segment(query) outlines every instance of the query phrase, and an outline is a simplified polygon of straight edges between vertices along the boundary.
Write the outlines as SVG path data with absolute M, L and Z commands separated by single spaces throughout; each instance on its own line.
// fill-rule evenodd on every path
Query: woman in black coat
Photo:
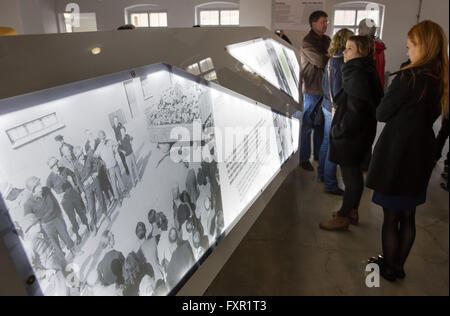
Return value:
M 330 145 L 329 160 L 340 165 L 344 183 L 346 188 L 342 206 L 339 212 L 333 214 L 334 219 L 320 224 L 321 229 L 333 231 L 340 230 L 347 230 L 350 224 L 357 224 L 359 219 L 358 210 L 364 187 L 362 164 L 367 153 L 371 148 L 375 139 L 377 127 L 376 114 L 376 109 L 383 95 L 383 90 L 374 59 L 374 44 L 373 39 L 363 36 L 352 36 L 347 42 L 344 58 L 345 63 L 342 68 L 343 90 L 334 98 L 337 105 L 337 111 L 333 119 L 330 138 Z
M 408 46 L 411 63 L 398 72 L 386 95 L 377 110 L 377 120 L 387 123 L 375 148 L 373 159 L 368 173 L 367 186 L 374 190 L 373 202 L 383 207 L 385 215 L 382 236 L 383 250 L 384 256 L 372 260 L 380 265 L 382 276 L 390 281 L 405 277 L 404 265 L 411 250 L 416 236 L 415 215 L 417 206 L 425 203 L 428 184 L 435 164 L 436 142 L 433 126 L 443 111 L 448 116 L 448 63 L 446 35 L 440 26 L 430 21 L 424 21 L 413 28 L 408 35 Z

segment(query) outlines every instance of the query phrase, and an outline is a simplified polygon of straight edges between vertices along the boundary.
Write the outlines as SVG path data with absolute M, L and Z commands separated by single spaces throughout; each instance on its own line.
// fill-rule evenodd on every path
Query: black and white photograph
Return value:
M 264 38 L 231 45 L 226 48 L 231 55 L 245 65 L 254 72 L 264 78 L 277 88 L 283 91 L 292 97 L 297 103 L 299 100 L 299 93 L 298 89 L 299 81 L 300 67 L 294 51 L 272 39 Z
M 210 158 L 215 154 L 214 133 L 206 132 L 214 125 L 208 88 L 165 66 L 156 71 L 147 71 L 144 81 L 138 78 L 110 83 L 75 94 L 70 94 L 70 86 L 62 87 L 67 93 L 66 97 L 32 105 L 25 110 L 0 115 L 0 145 L 4 149 L 0 155 L 0 188 L 7 210 L 44 294 L 48 296 L 153 296 L 168 295 L 224 232 L 224 217 L 218 168 L 215 160 L 193 161 L 188 153 L 198 149 Z M 199 140 L 176 146 L 176 139 L 170 139 L 170 130 L 175 126 L 186 126 L 192 132 L 194 122 L 199 122 L 202 135 Z M 135 109 L 143 115 L 135 115 L 130 109 L 130 99 L 136 104 Z M 146 96 L 139 94 L 146 82 Z
M 281 164 L 288 160 L 293 153 L 294 153 L 294 149 L 293 145 L 294 143 L 293 139 L 292 126 L 292 120 L 280 114 L 273 112 L 273 119 L 275 130 L 278 152 L 280 159 Z

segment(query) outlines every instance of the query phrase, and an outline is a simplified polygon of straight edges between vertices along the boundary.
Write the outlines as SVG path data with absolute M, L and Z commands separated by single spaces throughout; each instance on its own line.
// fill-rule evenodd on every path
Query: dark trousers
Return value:
M 313 137 L 313 141 L 314 159 L 319 160 L 320 149 L 323 141 L 324 135 L 324 126 L 319 127 L 315 127 L 313 122 L 311 120 L 310 115 L 313 111 L 315 106 L 320 100 L 321 96 L 312 95 L 304 94 L 304 112 L 301 127 L 300 150 L 300 163 L 304 163 L 309 161 L 311 157 L 311 133 L 314 132 Z
M 63 241 L 69 250 L 73 249 L 75 245 L 71 239 L 68 233 L 66 224 L 60 215 L 58 217 L 46 223 L 41 223 L 43 230 L 49 239 L 50 242 L 58 253 L 63 259 L 65 256 L 64 252 L 63 252 L 59 241 L 59 237 Z
M 130 173 L 126 160 L 125 154 L 123 152 L 119 151 L 119 155 L 123 164 L 127 175 L 131 174 Z
M 97 218 L 96 203 L 97 201 L 99 205 L 102 212 L 106 215 L 107 215 L 107 209 L 103 195 L 101 191 L 99 183 L 97 179 L 95 179 L 95 181 L 90 185 L 86 188 L 86 197 L 88 205 L 92 220 L 92 224 L 96 226 L 97 224 Z
M 363 172 L 360 164 L 355 166 L 341 166 L 341 171 L 345 187 L 345 191 L 342 208 L 339 212 L 339 216 L 345 217 L 349 217 L 351 210 L 358 210 L 360 202 L 364 189 L 364 185 Z
M 61 204 L 65 212 L 68 217 L 72 227 L 72 231 L 77 235 L 79 231 L 79 226 L 76 217 L 77 213 L 81 220 L 82 224 L 88 226 L 88 221 L 86 215 L 86 208 L 79 193 L 72 188 L 65 193 L 62 200 Z
M 114 197 L 113 192 L 113 190 L 110 182 L 108 176 L 106 167 L 102 166 L 99 170 L 98 179 L 100 186 L 101 190 L 104 194 L 106 199 L 109 200 Z

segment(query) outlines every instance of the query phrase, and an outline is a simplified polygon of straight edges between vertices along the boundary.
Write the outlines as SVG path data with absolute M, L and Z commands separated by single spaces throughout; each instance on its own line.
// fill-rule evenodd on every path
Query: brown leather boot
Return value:
M 320 224 L 320 228 L 325 230 L 332 231 L 347 231 L 349 227 L 350 223 L 350 219 L 346 217 L 336 216 L 335 218 L 327 222 L 324 222 Z
M 352 225 L 357 226 L 359 223 L 359 214 L 358 210 L 351 210 L 349 218 L 351 226 Z M 336 218 L 338 216 L 338 212 L 334 212 L 332 215 L 333 218 Z

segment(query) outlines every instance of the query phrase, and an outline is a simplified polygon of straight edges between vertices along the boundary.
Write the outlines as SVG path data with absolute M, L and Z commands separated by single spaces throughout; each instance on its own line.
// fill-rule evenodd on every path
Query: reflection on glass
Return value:
M 199 62 L 200 68 L 202 72 L 203 73 L 211 70 L 214 69 L 214 66 L 211 58 L 207 58 Z
M 217 80 L 217 75 L 215 71 L 214 70 L 214 64 L 211 58 L 207 58 L 198 62 L 187 67 L 186 70 L 187 71 L 192 74 L 197 76 L 201 76 L 205 79 L 209 81 L 213 81 Z
M 188 66 L 186 69 L 188 72 L 194 75 L 200 75 L 201 73 L 200 68 L 198 63 L 195 63 L 195 64 Z
M 299 85 L 300 67 L 294 51 L 271 39 L 257 39 L 257 40 L 231 45 L 227 47 L 229 53 L 235 58 L 276 87 L 293 97 L 296 102 L 299 102 Z
M 204 74 L 204 79 L 208 80 L 209 81 L 213 81 L 217 80 L 217 75 L 215 71 L 211 71 L 213 72 L 210 72 L 205 75 Z

